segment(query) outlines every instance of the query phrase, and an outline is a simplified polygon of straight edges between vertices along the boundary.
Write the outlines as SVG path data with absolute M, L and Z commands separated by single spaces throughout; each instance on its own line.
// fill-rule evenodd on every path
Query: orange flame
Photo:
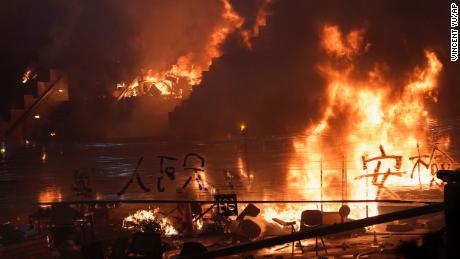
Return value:
M 209 37 L 203 51 L 198 53 L 190 52 L 179 57 L 174 64 L 167 69 L 159 72 L 152 71 L 150 68 L 144 71 L 142 76 L 138 76 L 129 84 L 121 83 L 117 85 L 117 92 L 113 94 L 120 99 L 124 97 L 132 97 L 146 94 L 151 87 L 157 88 L 163 96 L 172 96 L 178 98 L 184 98 L 183 89 L 176 89 L 180 78 L 185 79 L 190 86 L 197 85 L 201 82 L 203 72 L 208 70 L 212 63 L 212 60 L 221 56 L 222 52 L 220 46 L 232 32 L 239 31 L 247 48 L 252 48 L 251 39 L 258 36 L 260 27 L 265 26 L 268 13 L 267 9 L 271 0 L 265 0 L 258 13 L 256 22 L 252 29 L 240 29 L 244 23 L 244 19 L 236 13 L 228 0 L 221 0 L 223 6 L 221 16 L 222 22 L 217 25 Z
M 159 208 L 155 208 L 154 210 L 139 210 L 123 219 L 122 227 L 126 229 L 135 229 L 139 231 L 143 231 L 139 227 L 143 221 L 158 221 L 162 229 L 167 236 L 176 235 L 179 233 L 173 226 L 171 222 L 165 217 L 159 218 L 158 216 L 159 212 Z
M 46 188 L 39 193 L 38 200 L 40 203 L 51 202 L 60 202 L 63 200 L 63 196 L 60 188 L 55 186 L 51 186 Z M 39 207 L 51 207 L 48 205 L 42 205 Z
M 266 26 L 267 22 L 266 18 L 269 14 L 270 16 L 269 7 L 272 1 L 270 0 L 264 0 L 262 4 L 257 13 L 256 19 L 255 23 L 251 29 L 249 29 L 241 30 L 241 35 L 243 39 L 245 45 L 248 49 L 252 49 L 252 44 L 251 40 L 258 37 L 260 33 L 260 28 Z
M 146 92 L 143 88 L 143 83 L 148 83 L 149 87 L 155 87 L 165 96 L 172 95 L 178 98 L 182 98 L 182 92 L 176 92 L 174 88 L 178 83 L 179 78 L 184 78 L 190 86 L 200 84 L 202 73 L 208 69 L 212 63 L 213 59 L 222 56 L 220 46 L 229 34 L 240 28 L 245 20 L 239 16 L 233 9 L 228 0 L 222 0 L 223 8 L 221 15 L 222 21 L 213 31 L 204 47 L 204 52 L 197 53 L 191 52 L 181 56 L 177 59 L 176 63 L 164 71 L 156 72 L 149 70 L 146 71 L 145 75 L 135 78 L 132 83 L 126 86 L 124 83 L 117 85 L 117 88 L 127 88 L 119 98 L 142 95 Z
M 325 25 L 322 31 L 321 46 L 326 54 L 327 60 L 318 66 L 318 70 L 325 78 L 327 82 L 326 102 L 321 120 L 307 129 L 307 137 L 296 138 L 293 143 L 296 154 L 292 161 L 286 179 L 290 188 L 299 190 L 301 197 L 308 200 L 332 200 L 340 199 L 369 200 L 387 198 L 400 198 L 397 194 L 385 188 L 386 185 L 410 186 L 429 183 L 434 178 L 428 167 L 419 168 L 419 177 L 409 177 L 415 162 L 411 158 L 418 153 L 417 147 L 421 146 L 428 150 L 429 138 L 423 126 L 433 120 L 425 106 L 427 100 L 436 102 L 437 82 L 443 66 L 433 51 L 425 51 L 426 63 L 423 67 L 416 67 L 400 92 L 394 92 L 395 87 L 385 77 L 379 64 L 374 69 L 368 72 L 366 77 L 357 79 L 353 76 L 356 70 L 354 60 L 366 52 L 371 45 L 364 40 L 364 30 L 356 29 L 344 36 L 337 25 Z M 302 210 L 319 208 L 318 203 L 307 206 L 290 205 L 284 208 L 270 206 L 264 215 L 267 220 L 275 216 L 287 220 L 298 220 Z M 366 214 L 365 205 L 349 205 L 352 209 L 350 218 L 363 218 Z M 368 216 L 378 214 L 377 206 L 374 202 L 368 206 Z M 325 211 L 338 211 L 339 205 L 324 205 Z M 443 148 L 448 148 L 448 137 L 438 140 L 444 142 Z M 320 162 L 325 169 L 320 169 Z M 321 187 L 321 172 L 323 183 Z

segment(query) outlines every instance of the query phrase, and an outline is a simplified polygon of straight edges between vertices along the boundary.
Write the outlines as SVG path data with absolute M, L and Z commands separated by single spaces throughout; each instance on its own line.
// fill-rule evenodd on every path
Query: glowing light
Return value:
M 145 223 L 151 221 L 158 222 L 164 234 L 169 236 L 178 234 L 178 232 L 166 217 L 160 218 L 158 216 L 159 212 L 159 208 L 156 208 L 152 210 L 139 210 L 123 219 L 122 227 L 126 229 L 132 229 L 138 231 L 143 231 L 142 226 Z
M 0 146 L 0 152 L 2 155 L 6 153 L 6 149 L 3 145 L 1 148 Z
M 29 69 L 28 68 L 24 74 L 23 74 L 21 82 L 24 84 L 26 84 L 29 80 L 31 77 L 32 71 Z
M 40 203 L 53 202 L 59 202 L 63 200 L 63 198 L 61 190 L 59 187 L 48 187 L 39 193 L 38 200 Z M 42 205 L 39 207 L 50 207 L 50 205 Z
M 63 93 L 65 91 L 62 89 L 58 89 L 59 94 L 60 93 Z
M 46 161 L 47 159 L 47 153 L 45 152 L 43 152 L 41 158 L 42 161 Z
M 243 132 L 246 130 L 246 125 L 244 124 L 240 124 L 240 131 Z
M 50 136 L 52 137 L 56 136 L 56 133 L 54 132 L 50 132 Z
M 37 114 L 35 115 L 34 116 L 35 119 L 39 119 L 40 117 L 41 116 Z
M 195 221 L 194 226 L 196 231 L 198 231 L 202 230 L 204 223 L 202 219 L 198 219 L 200 220 Z

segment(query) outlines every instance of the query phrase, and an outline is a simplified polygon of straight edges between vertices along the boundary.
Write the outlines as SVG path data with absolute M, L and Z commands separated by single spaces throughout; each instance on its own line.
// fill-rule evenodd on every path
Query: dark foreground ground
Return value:
M 122 258 L 132 249 L 134 233 L 141 229 L 123 229 L 123 219 L 137 211 L 159 208 L 158 217 L 168 219 L 179 235 L 162 235 L 163 257 L 173 257 L 179 254 L 185 242 L 199 242 L 209 250 L 290 233 L 290 227 L 284 228 L 267 216 L 254 220 L 261 229 L 260 235 L 248 237 L 241 228 L 227 226 L 215 218 L 216 210 L 211 210 L 205 214 L 203 220 L 188 229 L 184 225 L 184 210 L 174 210 L 178 205 L 160 203 L 130 204 L 118 203 L 105 206 L 71 205 L 77 216 L 70 221 L 65 220 L 70 212 L 63 216 L 50 207 L 40 206 L 36 203 L 78 200 L 138 200 L 142 199 L 167 200 L 205 200 L 212 201 L 216 193 L 236 193 L 239 200 L 258 200 L 273 201 L 306 200 L 305 193 L 298 185 L 291 185 L 285 177 L 286 171 L 302 167 L 303 161 L 297 161 L 290 137 L 261 142 L 251 140 L 246 151 L 240 141 L 170 143 L 162 142 L 115 143 L 31 143 L 24 147 L 9 147 L 1 161 L 0 174 L 0 219 L 2 223 L 0 254 L 2 258 Z M 403 221 L 378 225 L 343 235 L 331 235 L 323 237 L 328 255 L 332 258 L 395 258 L 407 248 L 421 246 L 424 234 L 436 232 L 444 226 L 443 214 L 436 214 Z M 315 240 L 307 239 L 300 243 L 279 245 L 233 256 L 239 258 L 250 255 L 263 258 L 290 257 L 316 257 Z M 393 186 L 389 188 L 403 200 L 442 201 L 442 188 L 426 185 L 418 186 Z M 184 161 L 190 153 L 204 157 L 204 172 L 200 171 L 203 182 L 196 181 L 197 173 L 184 166 Z M 381 214 L 423 205 L 419 203 L 395 204 L 379 203 L 377 212 Z M 296 225 L 295 230 L 299 228 L 300 212 L 304 209 L 320 209 L 320 203 L 293 204 L 298 207 L 299 215 L 295 215 Z M 350 203 L 351 210 L 365 217 L 365 204 Z M 191 155 L 193 167 L 202 167 L 198 156 Z M 335 195 L 329 195 L 328 199 L 340 200 L 345 197 L 338 190 Z M 263 216 L 267 207 L 281 204 L 257 204 Z M 340 159 L 328 163 L 330 167 L 338 168 L 344 162 Z M 330 183 L 327 188 L 341 188 L 341 181 Z M 338 208 L 345 203 L 337 203 L 334 208 L 326 211 L 337 213 Z M 325 251 L 319 241 L 318 256 L 325 255 Z M 229 217 L 227 224 L 236 225 L 235 217 Z M 162 185 L 158 186 L 158 178 L 162 176 L 162 158 L 163 162 L 163 172 Z M 240 212 L 248 205 L 241 202 L 238 207 Z M 201 211 L 205 211 L 210 204 L 202 204 Z M 174 180 L 171 176 L 171 167 L 175 169 Z M 308 190 L 318 194 L 319 188 Z M 193 179 L 183 188 L 192 174 Z

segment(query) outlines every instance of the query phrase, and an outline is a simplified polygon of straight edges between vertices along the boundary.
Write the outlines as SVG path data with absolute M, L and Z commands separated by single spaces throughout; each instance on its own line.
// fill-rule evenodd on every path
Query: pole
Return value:
M 429 205 L 423 206 L 385 214 L 339 224 L 320 226 L 311 230 L 296 232 L 291 234 L 274 237 L 247 243 L 244 243 L 229 247 L 207 251 L 203 253 L 190 256 L 181 256 L 177 259 L 196 258 L 209 258 L 225 256 L 251 251 L 283 244 L 305 239 L 332 234 L 334 234 L 368 226 L 419 216 L 444 211 L 444 203 L 436 203 Z
M 459 219 L 460 215 L 460 171 L 452 170 L 439 170 L 436 177 L 447 183 L 444 187 L 445 219 L 446 225 L 445 229 L 447 238 L 446 243 L 447 248 L 446 250 L 447 254 L 446 258 L 458 258 L 458 249 L 459 239 L 458 235 L 460 232 L 460 223 Z
M 323 201 L 322 203 L 323 199 L 323 174 L 322 159 L 320 161 L 320 193 L 321 207 L 321 211 L 323 211 Z
M 422 190 L 421 175 L 420 168 L 420 163 L 421 162 L 417 163 L 418 170 L 418 174 L 419 186 L 420 190 Z M 421 159 L 420 151 L 418 142 L 417 144 L 418 158 L 419 159 Z
M 217 201 L 213 200 L 153 200 L 141 199 L 139 200 L 84 200 L 62 201 L 38 202 L 37 201 L 36 205 L 52 205 L 65 204 L 69 205 L 90 204 L 116 204 L 120 203 L 131 204 L 179 204 L 190 203 L 209 204 L 213 204 Z M 432 204 L 437 202 L 427 201 L 397 200 L 327 200 L 323 201 L 317 200 L 271 200 L 267 201 L 259 200 L 238 200 L 237 203 L 242 204 L 247 204 L 252 203 L 256 204 L 285 203 L 340 203 L 344 202 L 349 203 L 386 203 L 409 204 L 409 203 L 416 204 Z
M 249 162 L 248 157 L 247 137 L 247 132 L 246 127 L 243 123 L 241 126 L 240 124 L 240 131 L 242 132 L 243 138 L 243 148 L 245 164 L 247 173 L 248 183 L 251 184 L 251 178 Z

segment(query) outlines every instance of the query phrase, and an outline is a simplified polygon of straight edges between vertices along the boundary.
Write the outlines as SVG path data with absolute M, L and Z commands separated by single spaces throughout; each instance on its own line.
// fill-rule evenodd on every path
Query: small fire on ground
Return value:
M 172 223 L 167 217 L 163 217 L 159 215 L 159 208 L 156 208 L 152 210 L 139 210 L 123 219 L 122 227 L 125 229 L 144 232 L 146 227 L 151 226 L 156 226 L 160 228 L 155 230 L 158 230 L 163 234 L 167 236 L 177 235 L 178 231 L 174 227 Z

